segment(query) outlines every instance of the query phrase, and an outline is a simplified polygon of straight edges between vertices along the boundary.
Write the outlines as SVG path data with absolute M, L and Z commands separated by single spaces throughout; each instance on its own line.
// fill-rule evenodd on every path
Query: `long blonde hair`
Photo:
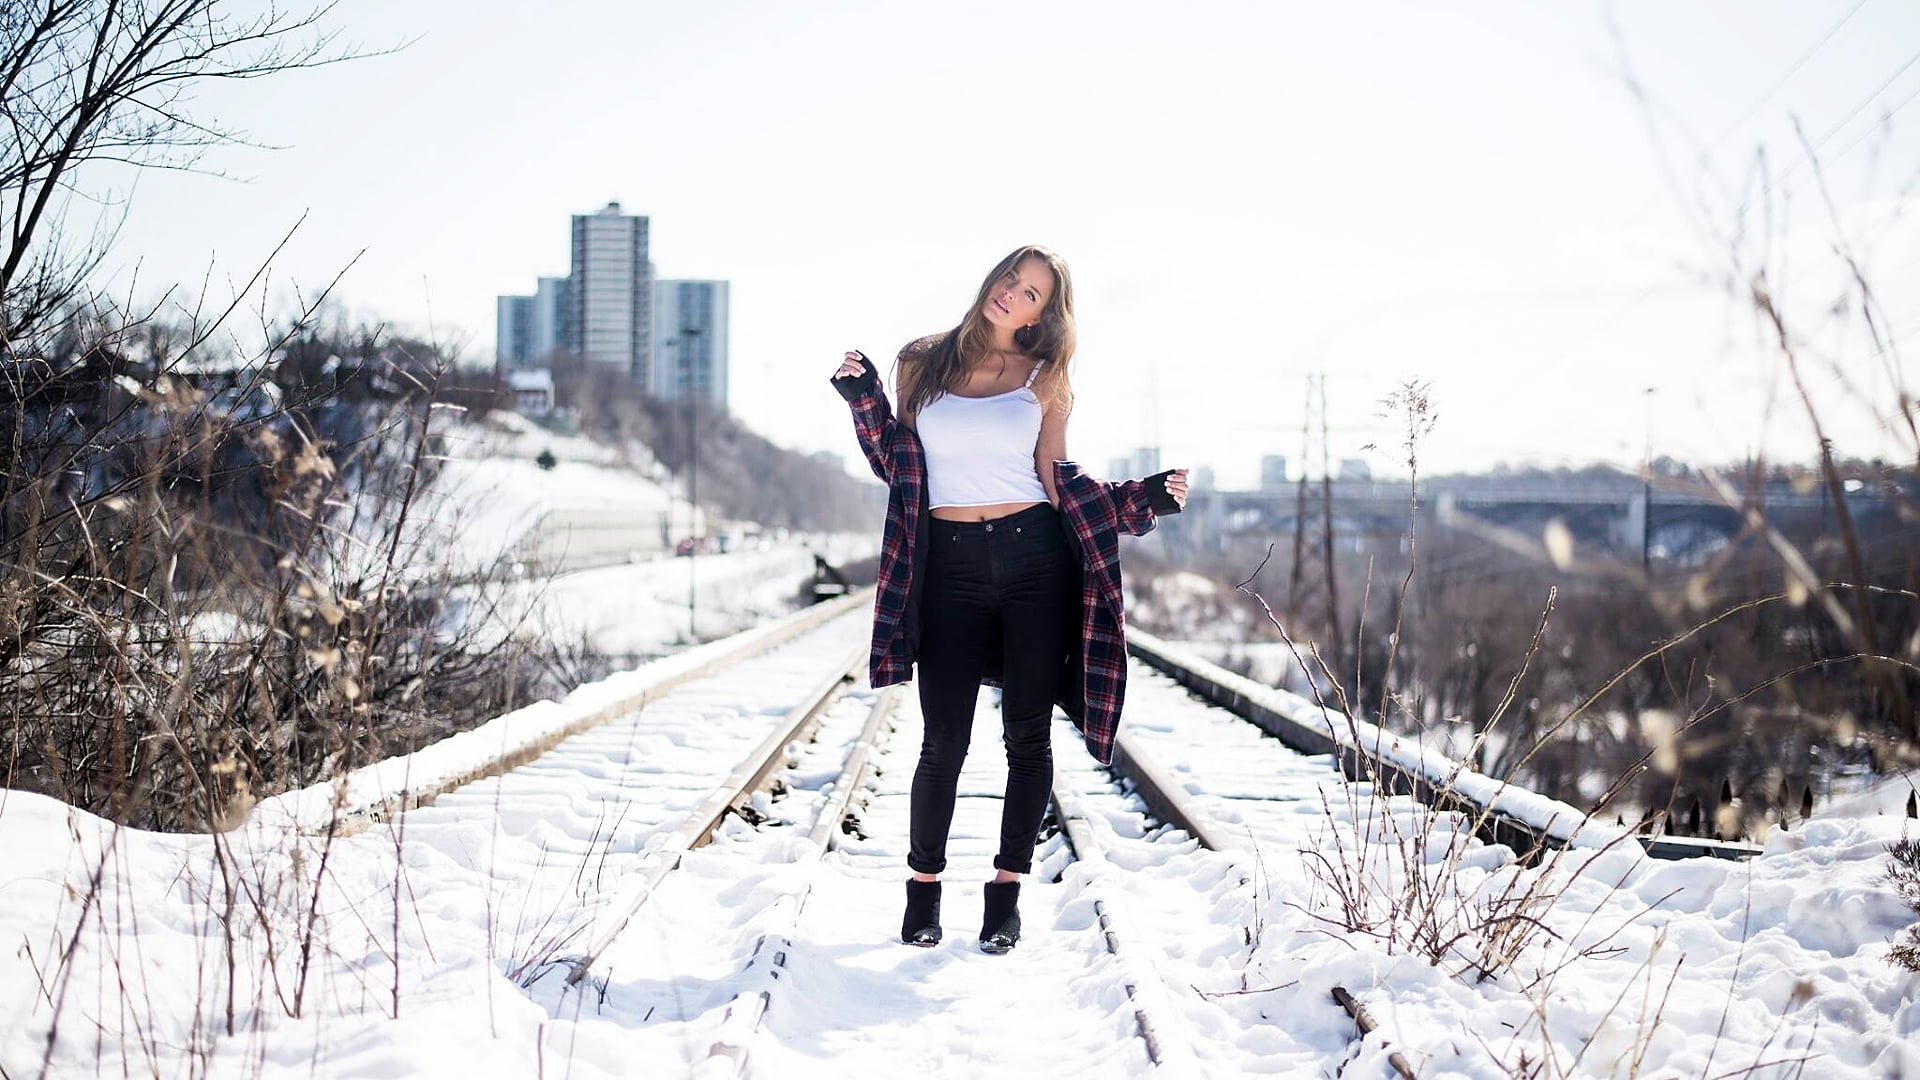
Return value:
M 964 385 L 969 370 L 990 351 L 993 327 L 983 312 L 992 290 L 1028 257 L 1039 257 L 1054 275 L 1055 287 L 1036 324 L 1015 330 L 1015 345 L 1044 364 L 1032 387 L 1046 408 L 1070 411 L 1073 399 L 1069 369 L 1076 345 L 1071 278 L 1064 260 L 1050 249 L 1027 244 L 1006 255 L 983 280 L 972 306 L 954 329 L 914 341 L 901 352 L 901 359 L 916 361 L 900 368 L 900 414 L 910 420 L 919 410 L 944 393 L 954 392 Z

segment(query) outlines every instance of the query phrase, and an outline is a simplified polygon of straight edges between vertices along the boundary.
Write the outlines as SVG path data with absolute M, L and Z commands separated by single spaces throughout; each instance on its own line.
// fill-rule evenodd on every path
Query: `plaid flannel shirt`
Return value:
M 1154 528 L 1157 514 L 1180 512 L 1165 486 L 1168 471 L 1144 479 L 1110 482 L 1093 478 L 1072 461 L 1058 461 L 1052 466 L 1064 525 L 1081 567 L 1078 649 L 1064 657 L 1056 700 L 1080 730 L 1090 753 L 1103 764 L 1110 762 L 1124 699 L 1127 670 L 1119 534 L 1142 535 Z M 859 444 L 874 474 L 889 486 L 889 497 L 878 575 L 869 669 L 871 685 L 876 688 L 907 681 L 917 655 L 920 625 L 919 598 L 929 534 L 926 458 L 916 434 L 894 416 L 871 361 L 862 356 L 863 374 L 832 380 L 850 407 Z M 997 673 L 990 672 L 984 682 L 997 685 Z

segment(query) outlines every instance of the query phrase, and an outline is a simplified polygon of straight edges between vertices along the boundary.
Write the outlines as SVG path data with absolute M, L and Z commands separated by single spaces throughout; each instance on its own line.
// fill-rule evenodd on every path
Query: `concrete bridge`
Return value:
M 1644 550 L 1656 558 L 1687 562 L 1722 547 L 1741 531 L 1742 510 L 1728 506 L 1710 490 L 1698 484 L 1604 489 L 1567 487 L 1522 480 L 1507 487 L 1481 480 L 1463 483 L 1441 480 L 1421 483 L 1419 511 L 1423 528 L 1469 521 L 1499 526 L 1536 537 L 1557 519 L 1583 547 L 1595 547 L 1637 559 Z M 1174 542 L 1216 547 L 1232 537 L 1290 538 L 1302 508 L 1298 483 L 1257 491 L 1194 491 L 1185 513 L 1163 522 Z M 1405 481 L 1334 481 L 1330 487 L 1335 544 L 1358 545 L 1364 540 L 1401 537 L 1408 531 L 1411 489 Z M 1836 528 L 1832 503 L 1823 485 L 1808 492 L 1777 482 L 1759 492 L 1767 519 L 1784 530 L 1826 533 Z M 1861 487 L 1842 496 L 1858 528 L 1870 534 L 1903 527 L 1920 535 L 1920 527 L 1899 521 L 1897 500 L 1877 490 Z M 1310 522 L 1317 520 L 1324 498 L 1319 482 L 1309 482 L 1305 510 Z

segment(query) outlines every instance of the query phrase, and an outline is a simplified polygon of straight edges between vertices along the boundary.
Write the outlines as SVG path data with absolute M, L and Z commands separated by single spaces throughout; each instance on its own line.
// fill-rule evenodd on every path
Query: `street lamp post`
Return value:
M 1642 540 L 1642 557 L 1643 573 L 1650 573 L 1651 495 L 1651 481 L 1653 466 L 1651 437 L 1654 395 L 1657 388 L 1649 386 L 1643 391 L 1646 404 L 1644 465 L 1643 473 Z
M 696 341 L 701 329 L 683 324 L 680 329 L 678 345 L 681 391 L 686 401 L 688 436 L 689 573 L 689 642 L 697 642 L 697 610 L 695 565 L 697 561 L 699 543 L 705 530 L 696 526 L 698 518 L 697 493 L 697 461 L 698 441 L 696 428 L 697 408 L 695 383 L 696 363 Z

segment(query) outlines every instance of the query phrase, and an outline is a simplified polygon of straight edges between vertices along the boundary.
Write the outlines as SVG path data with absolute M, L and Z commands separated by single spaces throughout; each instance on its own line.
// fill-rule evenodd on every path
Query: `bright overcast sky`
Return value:
M 1836 292 L 1829 248 L 1843 235 L 1875 281 L 1894 337 L 1920 327 L 1920 225 L 1920 137 L 1920 6 L 1908 0 L 1573 3 L 707 3 L 340 0 L 331 22 L 369 49 L 411 40 L 400 53 L 203 93 L 197 116 L 241 127 L 280 149 L 219 149 L 204 163 L 241 179 L 147 172 L 138 182 L 115 265 L 142 260 L 138 287 L 246 276 L 303 213 L 307 221 L 273 266 L 277 280 L 320 286 L 364 249 L 339 291 L 354 313 L 465 341 L 470 360 L 492 359 L 495 297 L 568 270 L 568 217 L 614 200 L 650 218 L 658 274 L 732 280 L 732 409 L 779 443 L 855 456 L 846 412 L 825 381 L 846 347 L 887 358 L 908 338 L 955 324 L 994 260 L 1025 241 L 1054 246 L 1074 269 L 1081 330 L 1069 451 L 1098 470 L 1133 445 L 1159 444 L 1164 464 L 1212 465 L 1225 486 L 1252 483 L 1263 452 L 1299 457 L 1305 376 L 1326 373 L 1334 456 L 1393 462 L 1360 446 L 1395 439 L 1375 403 L 1404 379 L 1428 381 L 1440 421 L 1422 452 L 1422 470 L 1477 469 L 1499 461 L 1639 463 L 1650 428 L 1654 452 L 1721 462 L 1760 446 L 1804 461 L 1813 451 L 1777 356 L 1758 347 L 1754 316 L 1724 285 L 1735 207 L 1763 149 L 1776 198 L 1775 227 L 1750 213 L 1748 259 L 1768 236 L 1812 364 L 1809 373 L 1848 451 L 1900 453 L 1838 388 L 1829 359 L 1843 362 L 1881 415 L 1892 413 L 1892 371 L 1855 320 L 1822 315 Z M 1790 119 L 1820 146 L 1843 231 L 1829 224 Z

